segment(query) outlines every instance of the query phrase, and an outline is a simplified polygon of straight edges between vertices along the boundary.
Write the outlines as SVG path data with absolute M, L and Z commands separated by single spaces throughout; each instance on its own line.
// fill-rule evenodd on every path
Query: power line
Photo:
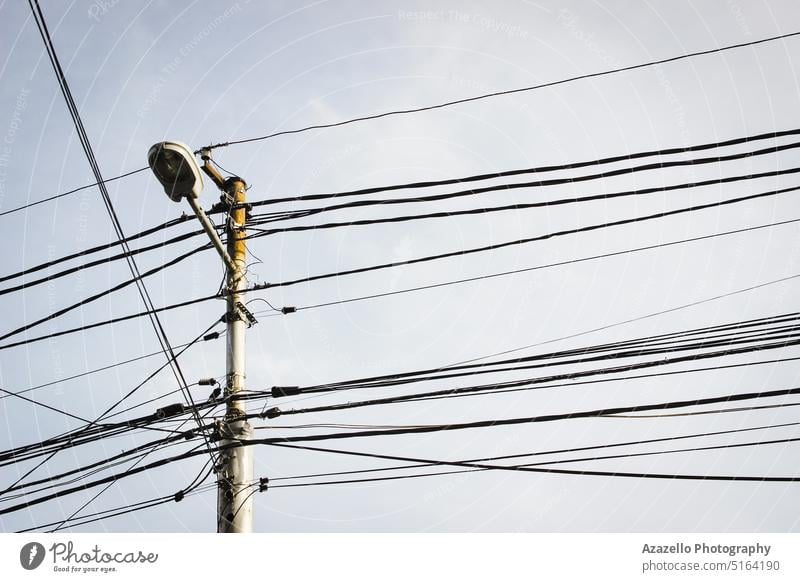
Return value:
M 203 231 L 199 230 L 183 234 L 161 242 L 152 244 L 142 247 L 74 266 L 58 272 L 50 274 L 46 277 L 26 283 L 18 288 L 27 288 L 47 281 L 52 280 L 100 265 L 106 265 L 131 255 L 135 255 L 152 250 L 159 249 L 175 244 L 201 234 Z M 20 277 L 84 256 L 122 244 L 120 241 L 114 241 L 43 263 L 2 277 L 0 281 L 4 281 Z M 179 224 L 174 221 L 170 221 L 128 237 L 124 241 L 137 239 L 167 227 L 167 225 Z M 12 287 L 2 292 L 16 291 L 18 287 Z
M 605 417 L 617 414 L 655 410 L 665 410 L 711 404 L 800 394 L 800 387 L 786 389 L 735 394 L 691 400 L 665 402 L 653 404 L 614 407 L 567 413 L 455 423 L 399 429 L 357 431 L 245 440 L 219 446 L 217 452 L 239 447 L 264 444 L 269 445 L 326 440 L 335 440 L 381 436 L 393 436 L 461 430 L 548 422 L 572 419 L 584 419 Z M 204 454 L 205 450 L 193 450 L 168 458 L 162 459 L 87 483 L 47 494 L 41 497 L 0 509 L 0 516 L 67 495 L 124 478 L 178 461 Z M 585 475 L 652 478 L 701 479 L 701 476 L 682 476 L 642 473 L 592 472 L 578 472 Z M 709 480 L 798 482 L 800 477 L 704 476 Z M 570 474 L 574 472 L 557 469 L 525 468 L 529 471 Z M 427 459 L 393 458 L 398 461 L 421 463 L 438 463 Z M 252 417 L 260 415 L 246 415 Z
M 104 326 L 132 320 L 141 317 L 147 316 L 154 313 L 159 313 L 196 304 L 220 297 L 215 294 L 177 303 L 124 316 L 114 318 L 68 329 L 36 337 L 10 343 L 0 346 L 0 350 L 26 345 L 37 342 L 70 334 L 89 330 Z
M 302 392 L 352 386 L 381 386 L 381 382 L 408 379 L 422 378 L 438 379 L 452 377 L 438 374 L 490 368 L 488 374 L 500 371 L 526 369 L 522 367 L 506 368 L 496 368 L 496 366 L 545 361 L 594 354 L 603 354 L 581 362 L 615 358 L 625 358 L 644 355 L 663 354 L 675 351 L 683 351 L 753 342 L 762 339 L 792 338 L 796 334 L 774 335 L 797 330 L 800 312 L 784 314 L 696 328 L 691 329 L 569 349 L 483 363 L 469 363 L 397 373 L 387 374 L 309 386 L 298 389 Z M 562 365 L 578 361 L 565 361 L 552 364 Z M 790 324 L 776 327 L 767 327 L 775 324 Z
M 506 460 L 537 456 L 547 456 L 559 454 L 616 448 L 677 441 L 682 440 L 734 434 L 779 428 L 783 428 L 800 425 L 800 422 L 786 423 L 690 434 L 656 438 L 566 448 L 498 456 L 464 459 L 463 462 L 480 462 Z M 287 480 L 304 479 L 381 472 L 423 468 L 433 466 L 427 462 L 407 465 L 356 470 L 319 473 L 282 477 L 271 477 L 270 481 L 275 482 Z M 339 449 L 321 449 L 316 446 L 307 450 L 319 450 L 319 452 L 335 452 Z M 293 445 L 284 445 L 291 448 L 306 449 Z
M 92 187 L 101 185 L 97 182 L 94 182 L 60 194 L 55 195 L 26 204 L 25 205 L 0 212 L 0 217 L 27 209 L 38 205 L 44 203 L 58 199 Z M 106 184 L 147 170 L 149 168 L 145 167 L 130 171 L 114 177 L 103 180 L 103 183 Z
M 11 485 L 0 492 L 3 495 L 15 489 L 20 483 L 67 446 L 64 441 L 71 447 L 77 444 L 85 444 L 77 439 L 87 434 L 92 427 L 104 431 L 104 426 L 97 425 L 107 415 L 170 364 L 168 360 L 149 375 L 135 387 L 117 401 L 94 420 L 85 426 L 73 431 L 60 435 L 49 440 L 57 445 L 47 457 L 24 474 Z M 0 459 L 10 454 L 10 458 L 16 463 L 20 460 L 19 452 L 32 447 L 40 450 L 40 454 L 44 454 L 43 447 L 48 441 L 16 449 L 12 451 L 0 452 Z M 176 358 L 188 350 L 191 346 L 209 336 L 207 335 L 220 321 L 216 321 L 192 341 L 185 345 L 177 354 L 173 354 L 171 358 Z M 87 442 L 94 442 L 98 437 L 89 434 L 90 438 Z
M 48 315 L 14 329 L 4 334 L 0 335 L 0 340 L 4 340 L 19 334 L 47 322 L 57 318 L 127 287 L 133 284 L 141 285 L 143 279 L 175 265 L 191 257 L 204 247 L 202 247 L 184 253 L 173 259 L 155 267 L 143 273 L 139 273 L 131 279 L 122 282 L 114 286 L 97 293 L 56 311 Z M 155 311 L 147 311 L 146 315 L 154 316 Z M 149 301 L 145 303 L 149 306 Z
M 669 410 L 681 408 L 793 395 L 800 394 L 800 387 L 784 389 L 730 394 L 720 396 L 638 405 L 610 407 L 585 411 L 512 418 L 495 419 L 456 423 L 442 424 L 405 428 L 332 433 L 268 439 L 255 439 L 249 442 L 256 444 L 271 444 L 275 442 L 300 442 L 370 437 L 375 436 L 392 436 L 427 433 L 434 433 L 459 430 L 570 420 L 606 417 L 622 414 L 660 410 Z M 241 442 L 240 446 L 245 446 L 245 442 Z
M 422 399 L 428 399 L 433 396 L 451 397 L 462 394 L 492 391 L 496 389 L 519 387 L 600 375 L 607 375 L 698 360 L 728 356 L 800 345 L 800 339 L 737 348 L 628 364 L 618 366 L 557 374 L 548 376 L 437 390 L 420 393 L 404 394 L 381 398 L 328 405 L 311 408 L 274 411 L 276 415 L 302 414 L 364 407 L 369 406 L 394 404 Z M 307 392 L 313 393 L 337 392 L 353 389 L 376 387 L 368 384 L 339 387 L 311 389 Z M 399 380 L 390 385 L 419 381 L 413 379 L 405 381 Z M 301 394 L 306 392 L 301 390 Z
M 256 224 L 304 217 L 322 212 L 375 204 L 379 205 L 440 200 L 498 190 L 556 185 L 603 178 L 623 174 L 682 165 L 698 165 L 714 162 L 735 160 L 772 153 L 800 146 L 800 144 L 785 144 L 778 146 L 723 156 L 649 164 L 590 175 L 517 184 L 497 185 L 484 188 L 431 196 L 400 199 L 357 201 L 330 207 L 262 214 Z M 282 199 L 274 199 L 251 202 L 250 207 L 276 203 L 285 200 L 307 200 L 341 197 L 407 188 L 467 182 L 495 177 L 582 167 L 638 158 L 655 155 L 664 155 L 687 151 L 696 151 L 790 135 L 800 134 L 800 130 L 787 130 L 680 148 L 671 148 L 611 157 L 597 160 L 534 168 L 520 169 L 454 179 L 377 187 L 347 192 L 312 195 Z M 194 217 L 185 215 L 113 242 L 98 245 L 1 277 L 0 282 L 23 276 L 132 241 L 142 238 L 182 223 Z M 92 267 L 106 264 L 126 257 L 126 252 L 76 266 L 23 284 L 0 290 L 0 294 L 16 291 L 47 282 Z M 650 193 L 794 173 L 796 168 L 782 171 L 747 175 L 673 186 L 662 189 L 640 190 L 628 193 L 606 194 L 606 198 L 618 196 Z M 129 254 L 137 254 L 180 242 L 201 234 L 203 230 L 197 230 L 157 243 L 131 250 Z M 600 199 L 595 197 L 587 197 L 553 201 L 540 204 L 545 206 Z M 529 207 L 516 205 L 509 208 L 481 209 L 480 212 Z M 215 206 L 208 213 L 221 212 L 221 208 Z
M 616 175 L 654 169 L 661 169 L 675 165 L 697 165 L 720 161 L 735 160 L 800 147 L 799 143 L 779 146 L 724 156 L 651 164 L 585 176 L 555 179 L 517 184 L 496 185 L 483 188 L 430 196 L 400 199 L 356 201 L 334 206 L 296 211 L 289 211 L 260 215 L 260 220 L 251 221 L 254 225 L 296 218 L 301 218 L 322 212 L 377 204 L 382 205 L 415 202 L 427 202 L 499 190 L 557 185 L 604 178 Z M 506 210 L 542 207 L 658 192 L 796 173 L 798 168 L 676 185 L 667 187 L 559 200 L 528 205 L 517 205 L 440 214 L 435 216 L 423 215 L 408 217 L 403 220 L 492 212 Z M 120 240 L 95 246 L 1 277 L 0 282 L 23 276 L 135 240 L 180 224 L 192 217 L 185 215 L 171 220 Z M 32 287 L 89 268 L 125 258 L 127 253 L 123 253 L 90 262 L 1 290 L 0 295 Z M 131 255 L 160 248 L 183 241 L 203 233 L 202 229 L 196 230 L 153 244 L 129 251 Z M 716 144 L 702 144 L 681 150 L 704 149 L 721 144 L 740 143 L 762 139 L 772 135 L 800 133 L 800 129 L 736 139 Z M 373 192 L 403 188 L 412 186 L 407 184 L 325 195 L 311 195 L 310 198 L 347 196 L 368 191 Z M 619 156 L 591 162 L 580 162 L 561 166 L 567 168 L 627 158 Z M 512 175 L 542 170 L 534 168 L 500 173 Z M 342 226 L 352 226 L 359 223 L 350 222 L 340 224 L 316 226 L 312 229 Z M 267 234 L 296 231 L 296 228 L 271 230 Z M 275 203 L 273 199 L 253 202 L 251 206 Z M 482 175 L 456 180 L 444 180 L 448 183 L 486 177 Z M 642 152 L 627 157 L 639 157 L 661 152 Z M 299 230 L 307 230 L 313 227 L 303 227 Z M 675 148 L 661 151 L 673 152 Z M 208 212 L 221 211 L 213 208 Z
M 276 444 L 276 446 L 375 458 L 439 466 L 467 467 L 472 469 L 487 470 L 515 471 L 572 475 L 680 480 L 763 482 L 774 482 L 789 483 L 800 482 L 800 477 L 745 476 L 735 475 L 715 475 L 675 474 L 611 471 L 557 469 L 540 466 L 575 461 L 571 460 L 522 465 L 490 465 L 483 463 L 456 461 L 444 461 L 392 455 L 385 455 L 373 453 L 363 453 L 326 448 Z M 597 459 L 612 458 L 621 458 L 682 452 L 687 452 L 797 442 L 800 438 L 788 438 L 752 443 L 740 443 L 691 449 L 661 451 L 604 457 L 597 457 Z M 414 474 L 405 476 L 398 476 L 297 484 L 278 485 L 274 488 L 282 488 L 382 481 L 414 477 Z M 579 459 L 583 461 L 594 459 Z
M 56 75 L 57 80 L 83 149 L 95 178 L 117 238 L 123 241 L 125 237 L 122 227 L 106 187 L 90 142 L 60 63 L 38 0 L 28 0 L 35 22 L 45 46 L 47 54 Z M 176 380 L 183 390 L 184 396 L 189 404 L 194 406 L 191 394 L 170 342 L 156 312 L 150 296 L 135 261 L 126 242 L 122 242 L 123 249 L 127 254 L 126 261 L 142 301 L 151 312 L 148 316 Z M 209 454 L 213 458 L 210 445 L 206 439 L 206 444 Z M 198 425 L 200 421 L 196 418 Z
M 574 162 L 480 174 L 457 178 L 423 181 L 337 192 L 278 198 L 272 198 L 268 200 L 249 202 L 254 207 L 291 202 L 324 200 L 372 194 L 390 191 L 424 188 L 467 183 L 514 176 L 559 171 L 609 164 L 656 156 L 663 156 L 714 149 L 789 136 L 800 135 L 800 129 L 791 129 L 734 138 L 722 141 L 682 147 L 676 147 L 638 152 L 601 158 L 587 161 Z
M 452 393 L 414 398 L 414 402 L 464 397 L 505 394 L 514 392 L 556 388 L 569 388 L 581 385 L 589 385 L 640 379 L 662 377 L 684 374 L 731 369 L 754 366 L 799 361 L 800 357 L 786 357 L 751 362 L 704 367 L 625 376 L 608 378 L 595 378 L 591 380 L 577 381 L 572 380 L 561 384 L 547 384 L 551 379 L 545 380 L 545 385 L 541 385 L 537 382 L 530 382 L 529 385 L 520 384 L 521 387 L 512 388 L 496 389 L 486 392 L 477 390 L 459 393 Z
M 171 500 L 178 501 L 188 493 L 198 486 L 215 470 L 213 456 L 205 464 L 193 481 L 183 490 L 173 496 Z M 84 503 L 67 517 L 59 522 L 52 531 L 56 532 L 60 530 L 68 523 L 72 521 L 87 507 L 93 503 L 116 483 L 113 481 L 107 484 L 89 500 Z M 132 464 L 129 468 L 133 468 L 137 466 L 141 463 L 152 453 L 163 447 L 155 447 L 149 450 Z M 86 521 L 86 518 L 92 516 L 84 516 L 80 524 L 90 523 L 95 520 Z M 104 517 L 111 517 L 124 513 L 114 513 Z M 177 430 L 179 430 L 185 423 L 189 422 L 188 418 Z M 113 511 L 125 510 L 130 509 L 126 507 Z M 202 474 L 208 470 L 204 478 Z M 146 507 L 152 507 L 155 505 L 151 504 Z M 170 499 L 168 497 L 158 500 Z
M 158 351 L 146 354 L 97 368 L 69 376 L 61 378 L 31 387 L 12 391 L 16 395 L 20 395 L 58 384 L 88 376 L 97 373 L 162 354 L 164 352 Z M 215 337 L 203 338 L 203 342 L 211 339 L 215 339 L 225 331 L 213 335 Z M 177 349 L 185 347 L 191 344 L 190 342 L 173 346 Z M 8 398 L 13 395 L 0 395 L 0 400 Z
M 575 259 L 471 278 L 458 280 L 384 293 L 328 302 L 294 308 L 298 311 L 327 307 L 352 302 L 468 282 L 518 273 L 549 268 L 604 258 L 702 240 L 765 228 L 798 222 L 800 218 L 784 221 L 674 241 Z M 547 342 L 559 341 L 633 322 L 735 295 L 796 278 L 800 275 L 793 275 L 705 299 L 666 310 L 660 311 L 570 336 Z M 147 315 L 150 311 L 145 311 L 68 329 L 0 346 L 0 350 L 12 348 L 91 329 L 134 319 Z M 157 308 L 158 313 L 196 304 L 221 297 L 221 295 L 213 294 Z M 290 281 L 253 286 L 250 291 L 296 284 L 302 281 Z M 318 275 L 313 278 L 328 278 L 336 275 Z M 508 350 L 513 351 L 533 346 Z
M 781 170 L 665 186 L 611 193 L 501 206 L 439 212 L 387 218 L 267 229 L 247 228 L 264 236 L 283 233 L 398 222 L 436 218 L 449 218 L 465 215 L 483 215 L 500 211 L 532 209 L 634 196 L 756 179 L 799 173 L 800 167 Z M 6 294 L 30 288 L 95 266 L 104 265 L 116 260 L 126 258 L 126 252 L 79 265 L 4 289 L 0 289 L 0 295 Z M 74 258 L 114 246 L 119 242 L 102 245 L 5 276 L 0 281 L 18 277 L 53 266 Z M 158 248 L 162 248 L 201 234 L 202 230 L 183 234 L 159 243 L 153 244 L 131 251 L 136 254 Z M 424 201 L 461 195 L 463 193 L 452 193 L 430 197 L 407 199 L 363 201 L 356 204 L 386 204 Z M 542 185 L 549 185 L 545 182 L 493 186 L 479 190 L 465 191 L 469 194 L 494 190 Z M 181 220 L 175 220 L 131 236 L 127 241 L 147 235 L 169 225 L 179 224 Z M 350 205 L 341 205 L 310 211 L 298 211 L 298 217 L 302 217 L 309 213 L 322 212 L 332 209 L 339 209 Z M 181 255 L 181 260 L 211 247 L 206 245 Z M 251 221 L 252 225 L 264 224 L 264 219 Z M 290 214 L 279 220 L 296 217 Z M 273 222 L 278 219 L 271 219 L 267 222 Z
M 672 167 L 693 166 L 711 163 L 743 159 L 793 149 L 800 148 L 800 141 L 780 146 L 722 156 L 676 161 L 659 162 L 587 175 L 522 182 L 497 184 L 453 192 L 429 195 L 400 198 L 359 200 L 326 206 L 288 212 L 277 217 L 266 215 L 267 222 L 297 218 L 303 218 L 327 212 L 373 206 L 386 206 L 412 203 L 435 202 L 493 192 L 504 192 L 520 189 L 535 188 L 572 184 L 631 174 L 642 171 L 666 169 Z M 800 167 L 782 170 L 757 173 L 692 182 L 670 186 L 639 189 L 621 192 L 569 198 L 561 200 L 539 202 L 532 204 L 521 203 L 507 206 L 471 209 L 471 211 L 453 211 L 451 215 L 514 209 L 527 209 L 618 198 L 735 182 L 798 173 Z M 291 232 L 291 230 L 280 230 L 277 232 Z M 251 205 L 259 205 L 258 200 Z
M 706 235 L 618 251 L 547 264 L 505 271 L 484 275 L 448 281 L 398 290 L 355 297 L 304 306 L 294 307 L 295 311 L 301 311 L 344 304 L 426 290 L 501 277 L 527 272 L 589 261 L 662 248 L 719 237 L 799 222 L 800 219 L 792 219 L 787 221 L 765 224 Z
M 587 232 L 653 220 L 713 208 L 769 197 L 793 191 L 800 190 L 800 186 L 791 187 L 728 199 L 716 202 L 681 208 L 657 213 L 551 232 L 546 234 L 518 239 L 477 247 L 424 256 L 406 260 L 380 264 L 303 277 L 278 283 L 266 283 L 254 286 L 253 289 L 265 289 L 288 286 L 347 275 L 358 274 L 402 266 L 416 264 L 438 260 L 457 257 L 521 245 L 579 233 Z M 359 224 L 374 224 L 393 221 L 391 219 L 378 219 L 370 221 L 359 221 Z M 247 238 L 258 238 L 264 234 L 258 233 Z
M 301 225 L 273 228 L 258 228 L 259 221 L 253 221 L 253 226 L 247 226 L 248 231 L 257 232 L 265 236 L 294 232 L 312 231 L 346 227 L 407 222 L 427 219 L 450 218 L 461 216 L 482 216 L 498 212 L 527 210 L 537 208 L 547 208 L 571 204 L 610 200 L 619 198 L 667 192 L 682 189 L 727 183 L 738 181 L 800 173 L 800 167 L 754 174 L 714 179 L 702 181 L 618 192 L 525 203 L 517 203 L 500 206 L 443 211 L 389 217 L 325 223 L 310 225 Z M 518 187 L 530 188 L 532 183 L 495 186 L 469 191 L 469 193 L 503 189 L 507 190 Z M 394 200 L 362 201 L 364 205 L 374 203 L 378 204 L 406 203 L 403 198 Z M 316 210 L 322 212 L 343 207 L 350 207 L 350 205 L 339 205 L 339 207 L 330 207 Z M 426 201 L 429 197 L 416 199 L 410 201 Z M 452 196 L 455 194 L 444 194 L 436 196 Z
M 337 127 L 369 120 L 373 120 L 392 116 L 403 115 L 445 108 L 456 105 L 502 96 L 542 89 L 581 80 L 649 67 L 692 58 L 780 40 L 798 36 L 800 32 L 793 32 L 767 38 L 710 49 L 618 68 L 610 69 L 604 71 L 580 75 L 555 81 L 508 90 L 487 93 L 471 97 L 454 100 L 432 105 L 391 111 L 348 119 L 343 121 L 333 123 L 312 125 L 296 129 L 280 131 L 257 137 L 236 140 L 210 145 L 203 149 L 210 149 L 265 140 L 280 136 L 301 133 L 313 130 Z

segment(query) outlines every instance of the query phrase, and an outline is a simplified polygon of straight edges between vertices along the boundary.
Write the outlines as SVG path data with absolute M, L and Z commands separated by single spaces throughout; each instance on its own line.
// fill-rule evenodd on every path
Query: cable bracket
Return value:
M 238 313 L 237 314 L 239 319 L 243 319 L 247 324 L 247 327 L 250 328 L 258 322 L 254 315 L 247 308 L 242 302 L 236 302 L 235 307 Z

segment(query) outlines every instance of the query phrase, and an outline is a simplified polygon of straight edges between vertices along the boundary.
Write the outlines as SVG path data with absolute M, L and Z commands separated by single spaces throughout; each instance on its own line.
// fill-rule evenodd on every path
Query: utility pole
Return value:
M 224 319 L 227 326 L 226 343 L 226 380 L 224 392 L 226 411 L 224 419 L 218 421 L 216 436 L 222 449 L 216 468 L 218 489 L 217 506 L 217 533 L 250 533 L 253 529 L 253 513 L 252 496 L 254 484 L 253 452 L 251 447 L 241 445 L 252 438 L 252 427 L 245 417 L 246 412 L 244 403 L 239 396 L 245 385 L 245 330 L 256 321 L 243 303 L 246 290 L 246 233 L 244 229 L 247 220 L 246 183 L 238 177 L 223 178 L 211 163 L 210 151 L 201 149 L 202 171 L 207 174 L 223 194 L 223 206 L 228 212 L 225 228 L 228 246 L 223 245 L 215 227 L 198 202 L 198 196 L 203 186 L 199 167 L 190 148 L 181 142 L 165 141 L 153 145 L 148 152 L 148 163 L 171 200 L 178 202 L 186 198 L 224 263 L 226 270 L 226 311 Z
M 226 195 L 229 207 L 228 218 L 226 222 L 227 252 L 232 264 L 226 267 L 226 308 L 225 321 L 227 326 L 226 343 L 226 386 L 223 394 L 227 402 L 224 420 L 220 427 L 222 449 L 218 479 L 218 508 L 217 533 L 251 533 L 253 528 L 252 487 L 254 470 L 252 448 L 248 446 L 235 446 L 238 442 L 250 440 L 252 436 L 252 426 L 244 417 L 246 413 L 244 403 L 236 397 L 245 388 L 245 331 L 250 323 L 245 319 L 251 316 L 244 306 L 244 292 L 246 288 L 246 247 L 244 226 L 246 222 L 246 183 L 239 177 L 223 179 L 210 164 L 204 151 L 204 170 Z

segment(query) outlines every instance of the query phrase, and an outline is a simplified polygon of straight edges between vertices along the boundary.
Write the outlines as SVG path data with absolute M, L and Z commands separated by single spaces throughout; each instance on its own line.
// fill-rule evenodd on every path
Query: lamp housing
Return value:
M 172 201 L 179 202 L 183 198 L 189 198 L 196 199 L 203 188 L 203 183 L 199 167 L 193 153 L 186 144 L 176 141 L 164 141 L 153 145 L 148 152 L 148 164 L 155 175 L 164 188 L 166 194 Z

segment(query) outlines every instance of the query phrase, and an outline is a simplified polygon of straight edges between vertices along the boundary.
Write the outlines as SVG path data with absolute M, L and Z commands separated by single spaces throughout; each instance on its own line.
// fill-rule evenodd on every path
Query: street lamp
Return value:
M 204 187 L 199 167 L 192 152 L 187 145 L 177 141 L 164 141 L 153 145 L 148 152 L 148 162 L 151 169 L 164 188 L 166 194 L 174 203 L 186 198 L 212 243 L 230 271 L 235 271 L 236 267 L 225 248 L 214 226 L 198 202 L 198 196 Z M 221 189 L 226 185 L 217 172 L 206 162 L 203 169 L 207 172 L 211 171 L 210 176 Z
M 153 145 L 148 152 L 148 162 L 153 172 L 164 188 L 169 198 L 175 202 L 179 202 L 184 197 L 196 199 L 203 187 L 202 178 L 200 174 L 200 169 L 190 149 L 183 142 L 171 141 L 165 141 Z
M 227 195 L 222 199 L 228 210 L 225 227 L 227 247 L 222 242 L 215 227 L 197 201 L 203 186 L 200 168 L 190 148 L 181 142 L 163 141 L 152 146 L 148 152 L 148 164 L 171 200 L 178 202 L 185 197 L 226 266 L 226 313 L 223 319 L 227 325 L 226 342 L 226 380 L 224 393 L 226 404 L 225 416 L 219 428 L 219 434 L 222 447 L 217 475 L 218 492 L 217 531 L 221 533 L 244 533 L 252 531 L 253 515 L 251 489 L 254 470 L 252 448 L 243 443 L 252 437 L 252 428 L 247 420 L 244 402 L 239 397 L 244 388 L 245 370 L 245 330 L 253 318 L 242 305 L 246 288 L 246 256 L 245 229 L 246 217 L 245 181 L 237 177 L 223 178 L 211 164 L 209 152 L 202 151 L 203 164 L 202 171 Z

